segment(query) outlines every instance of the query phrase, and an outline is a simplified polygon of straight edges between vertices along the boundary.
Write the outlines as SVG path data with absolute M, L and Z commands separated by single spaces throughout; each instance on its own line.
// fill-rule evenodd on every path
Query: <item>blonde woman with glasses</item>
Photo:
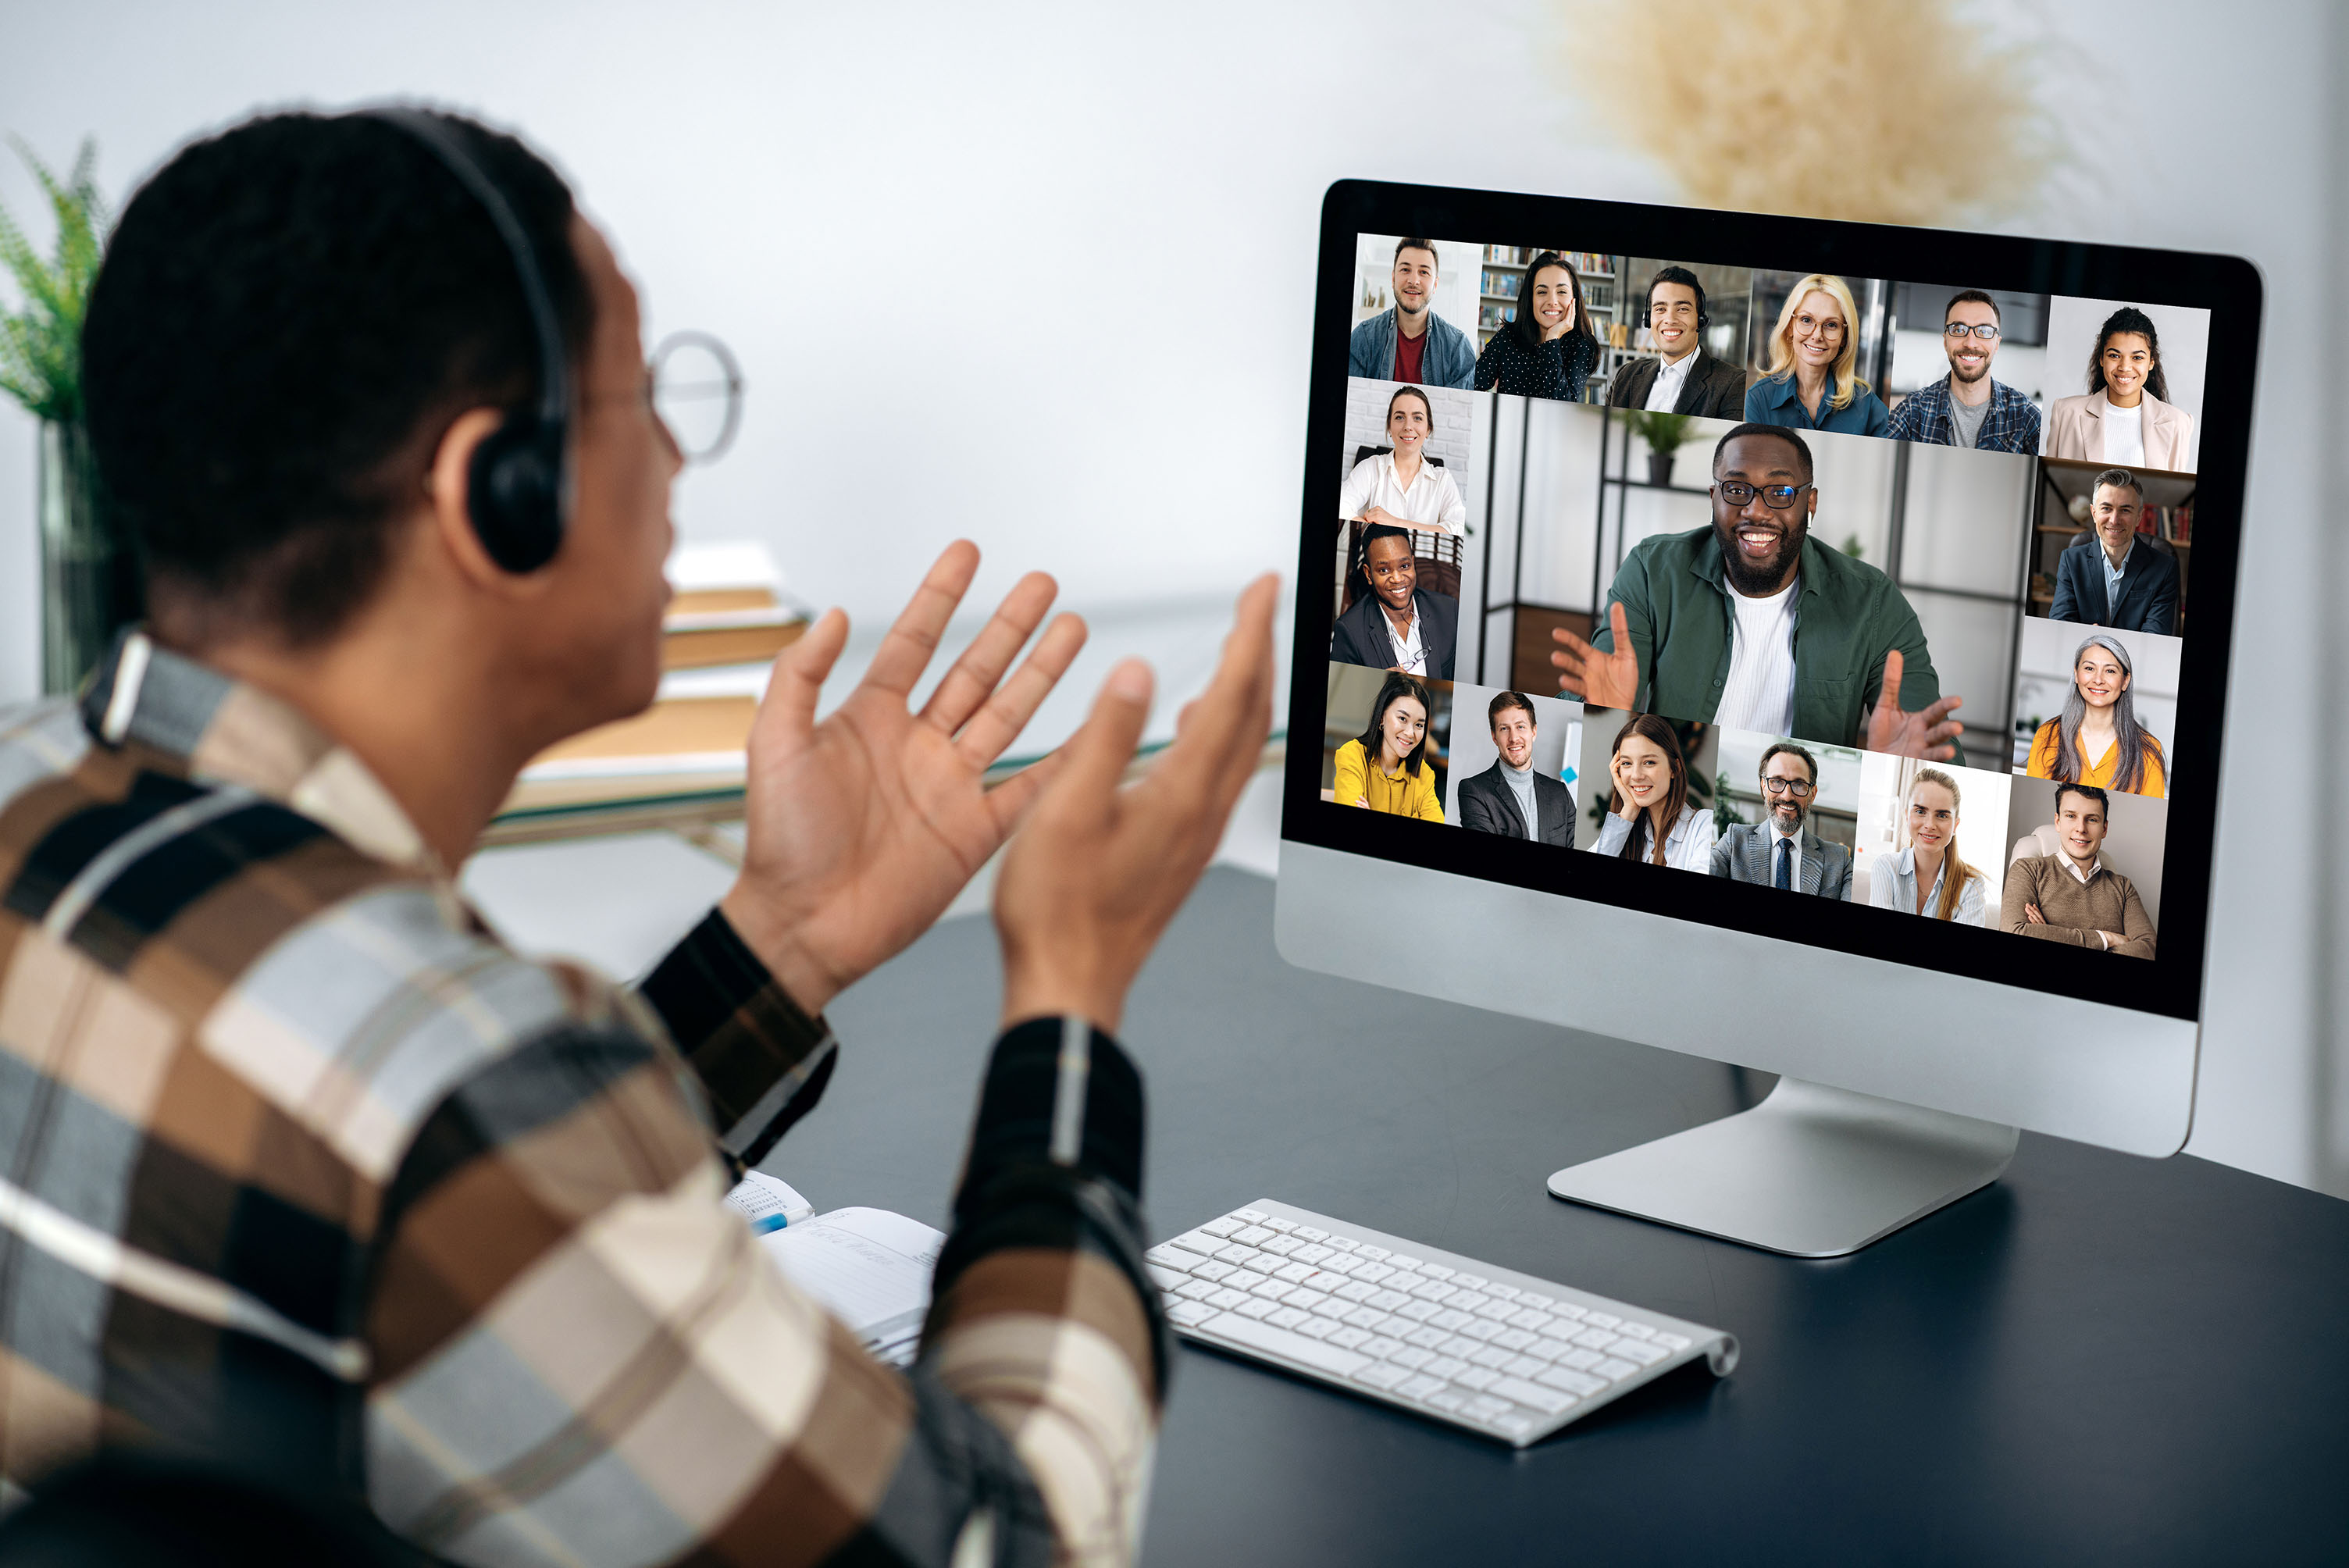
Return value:
M 1813 273 L 1800 280 L 1789 292 L 1769 340 L 1765 377 L 1747 389 L 1744 409 L 1746 422 L 1879 437 L 1889 433 L 1889 414 L 1883 401 L 1856 375 L 1857 315 L 1853 295 L 1842 278 Z

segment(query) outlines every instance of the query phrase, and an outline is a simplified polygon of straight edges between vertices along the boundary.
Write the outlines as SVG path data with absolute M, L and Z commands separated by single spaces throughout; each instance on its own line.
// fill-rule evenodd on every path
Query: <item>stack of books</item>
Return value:
M 667 566 L 675 592 L 664 622 L 662 685 L 655 703 L 642 714 L 574 737 L 542 754 L 525 769 L 501 817 L 613 807 L 739 791 L 744 783 L 746 742 L 774 657 L 807 630 L 808 617 L 785 595 L 781 573 L 764 545 L 748 542 L 679 546 Z

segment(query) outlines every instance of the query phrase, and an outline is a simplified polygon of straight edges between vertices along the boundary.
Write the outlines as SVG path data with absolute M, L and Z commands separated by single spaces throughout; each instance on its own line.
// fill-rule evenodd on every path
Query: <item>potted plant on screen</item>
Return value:
M 116 629 L 140 614 L 140 596 L 134 557 L 110 529 L 100 495 L 81 401 L 80 339 L 83 319 L 102 253 L 105 212 L 95 181 L 96 144 L 85 139 L 68 175 L 62 180 L 22 142 L 14 144 L 49 201 L 56 226 L 54 256 L 44 262 L 12 215 L 0 207 L 0 259 L 21 297 L 16 310 L 0 301 L 0 387 L 39 419 L 38 522 L 42 571 L 42 668 L 45 691 L 72 691 L 105 652 Z
M 1660 487 L 1670 485 L 1675 451 L 1685 441 L 1692 416 L 1657 411 L 1633 410 L 1629 416 L 1632 428 L 1650 447 L 1649 479 L 1651 484 Z

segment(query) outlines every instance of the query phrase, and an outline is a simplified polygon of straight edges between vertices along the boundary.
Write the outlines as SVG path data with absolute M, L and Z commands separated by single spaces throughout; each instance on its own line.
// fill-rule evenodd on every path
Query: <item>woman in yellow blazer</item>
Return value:
M 1433 703 L 1426 685 L 1412 676 L 1391 672 L 1372 707 L 1370 724 L 1362 736 L 1341 745 L 1335 755 L 1334 802 L 1443 823 L 1446 820 L 1424 752 Z
M 2055 459 L 2101 462 L 2131 469 L 2148 469 L 2176 472 L 2191 471 L 2192 418 L 2168 401 L 2154 322 L 2139 309 L 2124 305 L 2104 322 L 2089 363 L 2087 395 L 2057 398 L 2052 405 L 2045 428 L 2045 456 Z
M 2166 794 L 2163 750 L 2158 739 L 2137 726 L 2129 692 L 2133 678 L 2132 660 L 2117 638 L 2096 633 L 2082 643 L 2075 655 L 2074 688 L 2060 717 L 2047 721 L 2036 732 L 2025 764 L 2028 776 L 2158 798 Z

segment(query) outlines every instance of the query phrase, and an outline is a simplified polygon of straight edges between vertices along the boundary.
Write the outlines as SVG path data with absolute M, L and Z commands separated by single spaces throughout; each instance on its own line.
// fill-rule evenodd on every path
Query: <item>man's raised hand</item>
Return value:
M 817 696 L 848 638 L 847 616 L 833 609 L 778 659 L 749 740 L 745 854 L 741 875 L 720 904 L 729 920 L 799 1006 L 811 1013 L 922 934 L 1009 835 L 1051 769 L 1041 763 L 988 790 L 984 774 L 1019 733 L 1085 643 L 1086 628 L 1072 614 L 1055 618 L 1015 673 L 1010 665 L 1050 608 L 1058 588 L 1043 573 L 1022 577 L 916 715 L 908 702 L 977 571 L 980 553 L 969 542 L 957 542 L 942 553 L 882 643 L 864 679 L 833 715 L 816 723 Z
M 1600 652 L 1590 643 L 1560 627 L 1551 630 L 1552 641 L 1560 645 L 1548 655 L 1551 665 L 1561 672 L 1558 681 L 1559 692 L 1597 707 L 1629 710 L 1635 705 L 1639 683 L 1637 655 L 1629 634 L 1626 611 L 1619 599 L 1609 605 L 1612 652 Z
M 1961 697 L 1946 696 L 1912 714 L 1899 707 L 1904 667 L 1904 655 L 1897 649 L 1887 652 L 1878 700 L 1866 723 L 1864 745 L 1867 749 L 1934 760 L 1949 759 L 1955 756 L 1954 741 L 1962 727 L 1947 717 L 1961 706 Z

